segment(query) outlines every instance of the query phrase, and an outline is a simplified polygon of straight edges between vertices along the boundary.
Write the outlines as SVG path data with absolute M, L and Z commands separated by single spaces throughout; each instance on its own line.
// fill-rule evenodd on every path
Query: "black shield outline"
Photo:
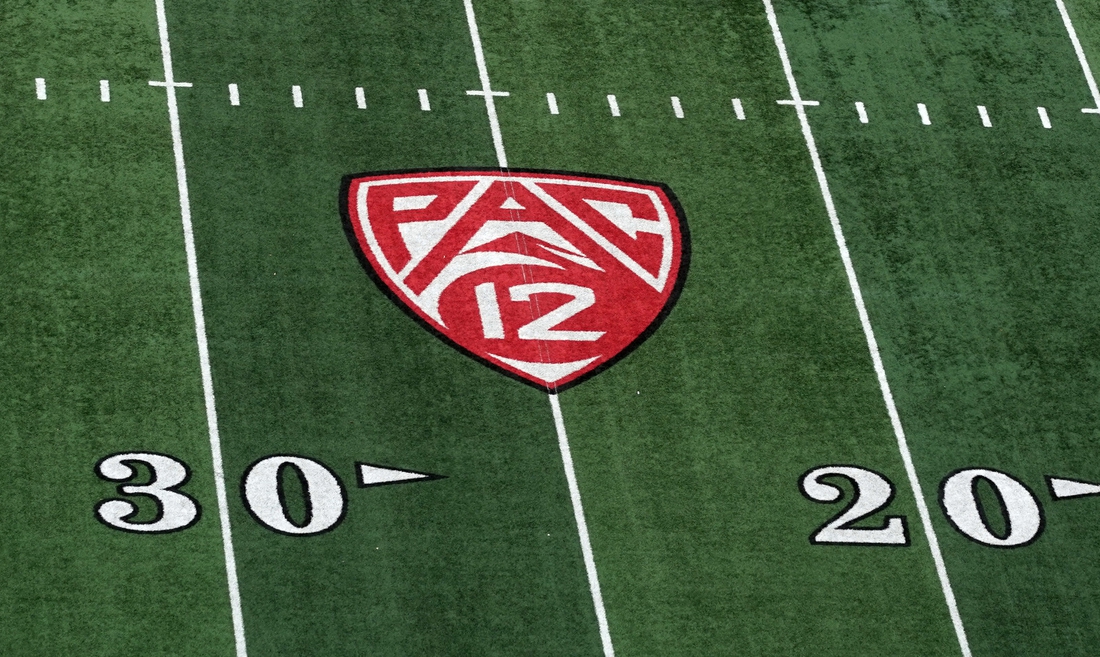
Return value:
M 338 203 L 345 235 L 361 265 L 375 285 L 399 308 L 429 333 L 457 351 L 496 372 L 549 394 L 557 394 L 582 383 L 605 371 L 628 356 L 651 336 L 663 323 L 679 299 L 687 279 L 691 257 L 691 240 L 685 213 L 676 195 L 666 183 L 621 177 L 560 170 L 526 168 L 456 167 L 371 171 L 345 175 L 341 180 Z M 390 288 L 382 274 L 376 271 L 360 245 L 351 220 L 348 204 L 348 196 L 352 182 L 358 178 L 428 173 L 474 173 L 506 175 L 512 172 L 582 177 L 588 179 L 622 182 L 659 188 L 672 206 L 679 224 L 681 243 L 680 265 L 677 271 L 671 292 L 664 305 L 647 327 L 633 340 L 615 355 L 592 370 L 564 384 L 547 386 L 534 382 L 499 365 L 460 345 L 423 318 L 394 291 Z

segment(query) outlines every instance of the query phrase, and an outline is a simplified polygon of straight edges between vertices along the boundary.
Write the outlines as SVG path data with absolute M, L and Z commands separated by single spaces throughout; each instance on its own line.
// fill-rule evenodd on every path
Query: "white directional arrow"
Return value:
M 390 484 L 437 480 L 445 477 L 441 475 L 401 469 L 367 463 L 359 462 L 356 464 L 358 473 L 358 486 L 362 488 Z
M 1100 495 L 1100 485 L 1077 480 L 1053 477 L 1048 475 L 1046 478 L 1051 495 L 1055 499 L 1061 499 Z

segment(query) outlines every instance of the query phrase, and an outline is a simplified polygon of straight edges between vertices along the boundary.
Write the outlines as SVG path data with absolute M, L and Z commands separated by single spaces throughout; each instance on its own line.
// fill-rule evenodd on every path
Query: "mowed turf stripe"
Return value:
M 21 92 L 0 95 L 0 141 L 0 317 L 0 429 L 2 444 L 0 505 L 5 518 L 0 547 L 5 574 L 0 591 L 0 653 L 7 655 L 231 654 L 232 634 L 216 527 L 209 452 L 205 447 L 201 388 L 187 292 L 187 283 L 163 97 L 146 83 L 161 68 L 152 2 L 137 2 L 61 8 L 46 2 L 6 8 L 0 35 L 3 87 Z M 97 521 L 92 510 L 103 500 L 119 497 L 116 483 L 99 479 L 92 468 L 109 453 L 149 451 L 171 454 L 189 464 L 192 476 L 184 488 L 209 512 L 187 531 L 154 536 L 121 532 Z M 141 521 L 151 521 L 155 511 L 148 497 L 138 501 Z M 46 79 L 47 100 L 36 100 L 34 78 Z M 102 103 L 98 80 L 110 79 L 110 103 Z M 151 474 L 138 465 L 136 483 L 146 482 Z
M 964 657 L 971 657 L 970 647 L 935 529 L 932 525 L 930 513 L 890 386 L 872 325 L 868 316 L 863 296 L 846 242 L 843 230 L 807 115 L 807 107 L 819 105 L 816 101 L 804 102 L 799 90 L 774 8 L 771 0 L 763 0 L 768 19 L 788 84 L 791 96 L 790 101 L 796 110 L 834 235 L 857 310 L 882 395 L 905 469 L 910 488 L 914 495 L 921 524 L 927 540 L 959 646 Z M 917 104 L 923 124 L 930 124 L 925 105 Z
M 929 488 L 960 468 L 992 468 L 1009 474 L 1030 488 L 1045 514 L 1045 528 L 1032 544 L 1010 549 L 994 549 L 967 538 L 933 511 L 974 654 L 1087 654 L 1098 639 L 1100 569 L 1087 557 L 1098 539 L 1095 506 L 1057 503 L 1043 490 L 1045 474 L 1096 481 L 1095 369 L 1098 351 L 1095 298 L 1100 291 L 1100 262 L 1096 262 L 1098 116 L 1080 113 L 1093 99 L 1055 2 L 1013 7 L 1011 12 L 989 3 L 927 12 L 905 3 L 874 11 L 862 7 L 829 17 L 831 28 L 826 34 L 813 27 L 826 16 L 805 6 L 778 5 L 803 88 L 817 97 L 873 96 L 884 109 L 883 117 L 855 131 L 845 108 L 821 106 L 812 118 L 839 210 L 845 218 L 849 241 L 916 462 Z M 888 110 L 894 99 L 915 98 L 918 91 L 939 116 L 929 128 Z M 1098 26 L 1096 12 L 1070 2 L 1069 9 L 1086 54 Z M 976 122 L 972 107 L 980 102 L 993 114 L 992 129 Z M 989 513 L 996 513 L 998 502 L 988 488 L 979 493 Z M 1053 128 L 1044 129 L 1034 108 L 1045 106 Z M 935 490 L 927 490 L 930 505 L 938 502 Z
M 479 23 L 496 85 L 512 94 L 497 105 L 511 164 L 632 177 L 669 183 L 683 204 L 692 234 L 693 260 L 684 294 L 664 325 L 644 346 L 601 376 L 562 394 L 615 647 L 622 654 L 795 654 L 812 645 L 816 654 L 959 654 L 933 566 L 919 533 L 910 549 L 811 546 L 807 537 L 831 512 L 800 497 L 796 480 L 809 468 L 827 463 L 859 463 L 906 481 L 874 373 L 797 122 L 774 102 L 789 95 L 761 4 L 655 3 L 627 8 L 598 2 L 512 4 L 479 2 Z M 766 104 L 745 100 L 746 122 L 729 110 L 730 99 L 769 99 Z M 897 497 L 889 511 L 918 517 L 912 501 Z M 666 105 L 673 92 L 689 110 L 678 120 Z M 562 114 L 548 115 L 542 97 L 552 89 Z M 607 92 L 615 94 L 620 116 L 608 115 Z
M 600 635 L 601 644 L 605 657 L 613 657 L 614 649 L 599 581 L 598 573 L 573 462 L 567 431 L 557 392 L 552 392 L 548 395 L 569 491 L 587 578 Z M 496 96 L 506 97 L 508 93 L 492 90 L 472 0 L 463 0 L 480 81 L 482 86 L 481 91 L 466 91 L 471 95 L 482 95 L 484 99 L 498 165 L 502 169 L 509 167 L 494 100 Z
M 190 88 L 192 84 L 175 80 L 164 0 L 156 0 L 155 4 L 163 67 L 163 80 L 149 82 L 150 86 L 163 86 L 166 94 L 186 257 L 187 268 L 211 454 L 212 470 L 225 565 L 236 655 L 242 657 L 247 656 L 246 639 L 240 597 L 238 575 L 230 522 L 221 441 L 219 433 L 216 407 L 195 245 L 184 153 L 176 91 L 180 88 Z M 296 98 L 296 105 L 300 106 L 300 90 Z
M 262 527 L 232 498 L 231 507 L 250 651 L 256 654 L 585 654 L 600 650 L 600 639 L 545 395 L 490 371 L 441 343 L 409 319 L 365 275 L 343 233 L 337 203 L 340 179 L 351 172 L 444 166 L 493 166 L 496 162 L 482 100 L 465 94 L 479 85 L 462 3 L 406 3 L 366 7 L 282 6 L 257 21 L 251 9 L 210 2 L 168 8 L 177 70 L 196 86 L 179 98 L 188 169 L 227 476 L 237 479 L 251 463 L 271 454 L 295 454 L 324 463 L 347 487 L 347 516 L 334 531 L 311 537 L 282 536 Z M 353 486 L 356 462 L 378 463 L 446 476 L 431 482 L 359 489 Z M 301 84 L 304 106 L 295 109 L 285 90 Z M 239 84 L 239 107 L 225 102 L 228 83 Z M 350 91 L 362 86 L 368 110 L 359 110 Z M 419 88 L 425 91 L 429 111 L 421 111 Z

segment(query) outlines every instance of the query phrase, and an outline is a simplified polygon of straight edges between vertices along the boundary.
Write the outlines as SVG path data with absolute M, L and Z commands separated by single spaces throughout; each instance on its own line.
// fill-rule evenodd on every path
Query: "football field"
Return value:
M 261 3 L 255 0 L 7 0 L 0 20 L 0 655 L 298 656 L 527 655 L 1087 656 L 1100 647 L 1100 130 L 1100 3 L 1090 0 L 430 0 Z

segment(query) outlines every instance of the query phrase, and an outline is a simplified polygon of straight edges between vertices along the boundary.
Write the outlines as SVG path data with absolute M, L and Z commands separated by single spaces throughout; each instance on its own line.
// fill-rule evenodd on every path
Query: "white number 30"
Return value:
M 161 454 L 141 452 L 115 454 L 105 457 L 96 464 L 95 472 L 100 478 L 115 482 L 128 482 L 137 477 L 138 473 L 133 464 L 144 464 L 151 474 L 147 484 L 123 484 L 118 486 L 118 494 L 126 496 L 144 496 L 152 498 L 156 504 L 156 514 L 152 520 L 141 522 L 130 522 L 139 512 L 139 507 L 134 502 L 124 499 L 110 499 L 102 501 L 95 506 L 94 512 L 97 519 L 112 528 L 135 533 L 164 533 L 182 530 L 194 525 L 200 519 L 201 509 L 193 498 L 176 490 L 190 479 L 190 471 L 184 463 L 172 457 Z

